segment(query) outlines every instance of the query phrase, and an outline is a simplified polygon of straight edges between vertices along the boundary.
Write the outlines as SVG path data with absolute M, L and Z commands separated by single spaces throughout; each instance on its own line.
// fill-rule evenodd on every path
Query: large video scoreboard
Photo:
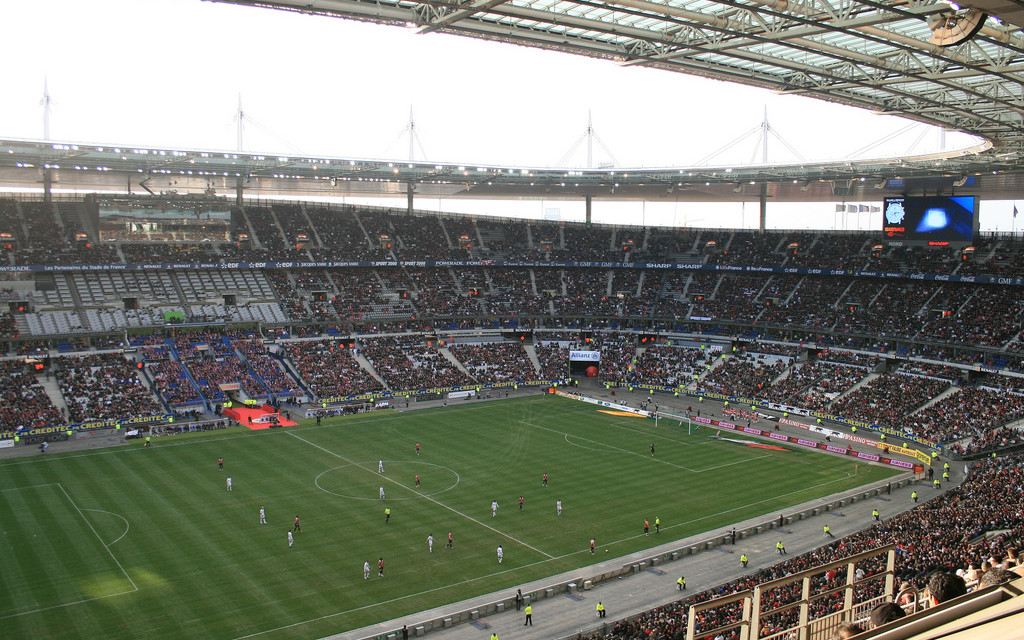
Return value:
M 972 243 L 975 234 L 978 230 L 977 198 L 973 196 L 903 196 L 885 198 L 883 210 L 883 233 L 888 244 L 908 246 L 966 246 Z

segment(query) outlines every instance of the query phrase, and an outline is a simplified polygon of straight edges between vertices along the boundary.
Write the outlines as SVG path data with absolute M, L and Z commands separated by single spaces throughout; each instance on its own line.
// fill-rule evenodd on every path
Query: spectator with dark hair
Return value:
M 979 584 L 979 588 L 1001 584 L 1020 578 L 1020 575 L 1010 570 L 999 568 L 993 568 L 985 573 L 981 578 Z
M 965 581 L 959 576 L 952 573 L 937 572 L 931 576 L 928 582 L 927 591 L 932 606 L 948 601 L 963 595 L 967 592 Z
M 884 602 L 872 608 L 869 617 L 873 627 L 879 627 L 893 621 L 901 619 L 906 616 L 906 612 L 900 606 L 893 602 Z

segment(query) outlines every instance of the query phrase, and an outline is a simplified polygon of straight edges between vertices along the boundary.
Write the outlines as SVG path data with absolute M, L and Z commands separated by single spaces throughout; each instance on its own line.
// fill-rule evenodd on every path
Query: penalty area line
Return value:
M 58 481 L 57 485 L 70 503 L 79 514 L 82 519 L 92 531 L 101 544 L 104 546 L 111 558 L 119 568 L 132 586 L 134 591 L 138 591 L 138 587 L 124 568 L 123 566 L 103 540 L 91 523 L 64 488 Z

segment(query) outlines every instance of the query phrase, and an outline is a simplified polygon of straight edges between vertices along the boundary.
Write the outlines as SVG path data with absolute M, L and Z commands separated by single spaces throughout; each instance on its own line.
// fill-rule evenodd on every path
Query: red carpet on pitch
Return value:
M 296 422 L 286 419 L 275 409 L 269 405 L 264 405 L 257 407 L 233 407 L 222 411 L 223 415 L 230 417 L 238 421 L 242 425 L 254 430 L 271 428 L 273 422 L 268 418 L 276 414 L 279 426 L 297 426 Z

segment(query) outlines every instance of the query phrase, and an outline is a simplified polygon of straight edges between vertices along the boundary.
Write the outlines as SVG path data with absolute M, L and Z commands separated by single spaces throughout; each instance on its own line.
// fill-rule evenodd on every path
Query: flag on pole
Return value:
M 1013 218 L 1016 218 L 1018 214 L 1018 210 L 1016 205 L 1014 205 L 1013 210 Z

